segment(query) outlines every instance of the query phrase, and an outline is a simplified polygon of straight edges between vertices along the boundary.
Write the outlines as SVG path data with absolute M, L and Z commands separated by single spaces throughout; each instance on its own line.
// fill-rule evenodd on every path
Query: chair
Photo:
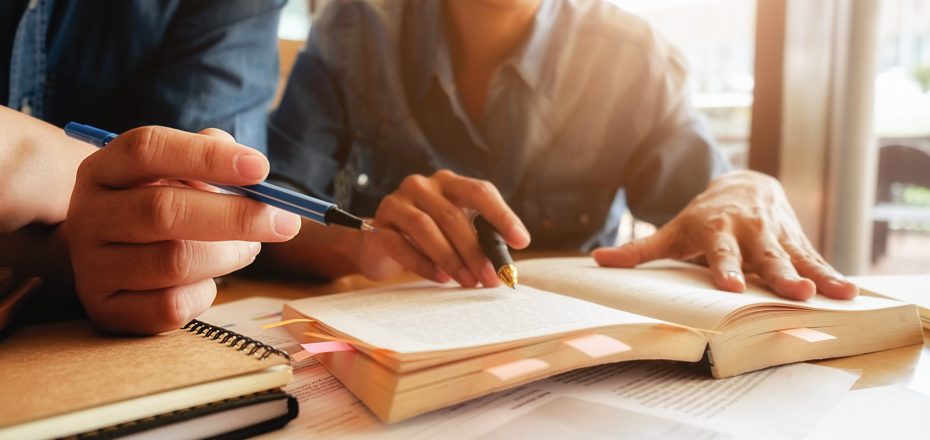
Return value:
M 876 196 L 876 203 L 873 213 L 873 239 L 872 262 L 874 263 L 886 253 L 889 230 L 889 221 L 904 221 L 930 224 L 930 207 L 909 205 L 896 199 L 893 190 L 895 184 L 915 185 L 930 188 L 930 151 L 921 147 L 895 144 L 882 146 L 879 150 Z

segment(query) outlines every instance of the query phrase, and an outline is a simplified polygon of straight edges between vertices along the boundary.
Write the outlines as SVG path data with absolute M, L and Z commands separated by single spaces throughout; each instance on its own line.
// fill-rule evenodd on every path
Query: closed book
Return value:
M 100 334 L 86 321 L 58 323 L 21 328 L 0 343 L 0 439 L 46 438 L 111 435 L 105 433 L 144 433 L 145 429 L 162 428 L 172 424 L 206 419 L 226 411 L 238 411 L 242 419 L 247 412 L 243 408 L 262 409 L 264 416 L 254 418 L 251 424 L 227 423 L 227 430 L 212 430 L 209 435 L 172 435 L 171 438 L 198 438 L 227 434 L 263 424 L 271 428 L 296 416 L 296 406 L 275 391 L 292 380 L 292 371 L 287 354 L 243 335 L 195 320 L 178 330 L 148 337 L 127 337 Z M 191 422 L 187 428 L 197 428 Z

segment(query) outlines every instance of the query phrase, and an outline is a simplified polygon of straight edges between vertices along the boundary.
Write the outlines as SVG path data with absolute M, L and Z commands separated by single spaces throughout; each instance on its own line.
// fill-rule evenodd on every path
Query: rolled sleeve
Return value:
M 652 67 L 655 80 L 649 86 L 652 90 L 645 96 L 650 109 L 645 116 L 656 122 L 649 134 L 636 148 L 623 173 L 623 185 L 630 210 L 636 217 L 660 226 L 670 220 L 694 198 L 703 191 L 714 177 L 727 171 L 728 166 L 716 146 L 704 120 L 691 105 L 686 88 L 686 70 L 682 56 L 675 50 L 668 47 L 665 57 L 657 59 Z

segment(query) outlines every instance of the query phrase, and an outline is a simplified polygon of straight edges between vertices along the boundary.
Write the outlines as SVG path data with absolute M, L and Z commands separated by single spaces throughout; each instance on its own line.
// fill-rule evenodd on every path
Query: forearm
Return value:
M 294 239 L 283 243 L 265 244 L 256 261 L 256 269 L 268 273 L 293 276 L 328 279 L 332 279 L 361 271 L 358 259 L 362 232 L 340 227 L 325 227 L 311 221 L 304 219 L 301 231 Z
M 0 233 L 11 232 L 31 223 L 56 224 L 64 220 L 68 207 L 78 165 L 95 149 L 91 146 L 69 138 L 57 127 L 0 105 L 0 185 L 3 189 L 0 193 Z
M 12 233 L 0 236 L 0 266 L 12 268 L 16 273 L 22 276 L 38 276 L 42 278 L 45 285 L 63 293 L 73 291 L 73 278 L 68 248 L 67 234 L 63 225 L 50 226 L 38 225 L 31 225 Z

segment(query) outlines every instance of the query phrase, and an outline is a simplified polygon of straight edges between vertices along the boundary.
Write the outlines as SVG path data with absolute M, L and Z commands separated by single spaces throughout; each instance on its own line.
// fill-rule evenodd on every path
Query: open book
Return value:
M 308 318 L 312 321 L 287 327 L 298 340 L 311 341 L 332 337 L 349 342 L 356 350 L 321 353 L 317 358 L 383 421 L 393 422 L 496 391 L 577 368 L 611 362 L 639 359 L 663 359 L 692 362 L 705 361 L 714 377 L 726 377 L 779 364 L 864 353 L 918 343 L 923 339 L 915 306 L 873 297 L 860 297 L 851 301 L 838 301 L 818 296 L 806 302 L 784 300 L 761 287 L 750 286 L 746 293 L 738 294 L 713 290 L 708 269 L 672 261 L 657 262 L 634 269 L 601 269 L 589 258 L 549 258 L 517 262 L 523 284 L 519 289 L 467 289 L 423 283 L 310 298 L 286 303 L 282 319 Z M 803 331 L 823 337 L 809 339 Z

